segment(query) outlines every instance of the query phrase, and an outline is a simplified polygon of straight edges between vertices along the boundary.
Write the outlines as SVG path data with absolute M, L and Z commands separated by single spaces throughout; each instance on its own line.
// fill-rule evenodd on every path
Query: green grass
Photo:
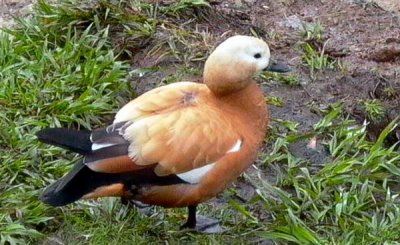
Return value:
M 338 61 L 334 59 L 325 53 L 325 47 L 328 41 L 324 35 L 324 28 L 320 22 L 313 23 L 308 23 L 304 24 L 300 35 L 303 41 L 299 43 L 300 48 L 302 53 L 302 58 L 305 64 L 310 70 L 310 78 L 315 79 L 317 73 L 325 69 L 332 69 L 338 67 L 344 69 L 343 65 Z
M 294 74 L 286 74 L 270 72 L 264 72 L 260 74 L 259 73 L 259 77 L 264 80 L 271 81 L 276 81 L 282 84 L 284 84 L 290 86 L 296 86 L 300 85 L 300 81 L 299 77 Z
M 378 100 L 374 99 L 368 99 L 370 100 L 365 100 L 361 102 L 362 104 L 362 108 L 364 109 L 365 113 L 369 119 L 373 121 L 377 121 L 381 119 L 385 114 L 385 109 L 381 103 Z
M 324 39 L 324 28 L 320 22 L 316 22 L 314 23 L 307 23 L 303 24 L 303 27 L 301 33 L 300 33 L 302 37 L 303 38 L 307 41 L 313 41 L 319 43 L 323 43 Z
M 311 78 L 314 78 L 316 73 L 317 72 L 321 70 L 327 69 L 331 69 L 335 68 L 336 62 L 336 61 L 332 59 L 332 58 L 325 54 L 325 43 L 323 46 L 320 50 L 316 49 L 313 45 L 307 42 L 305 42 L 301 44 L 301 49 L 302 47 L 303 54 L 302 58 L 306 65 L 310 70 L 310 74 Z
M 0 134 L 2 148 L 0 174 L 2 181 L 0 199 L 0 226 L 1 242 L 12 242 L 14 238 L 31 240 L 41 236 L 35 229 L 42 224 L 52 219 L 54 214 L 49 213 L 49 207 L 43 205 L 37 200 L 38 192 L 42 187 L 65 172 L 74 156 L 66 155 L 64 151 L 38 144 L 34 134 L 41 128 L 51 126 L 64 126 L 90 128 L 92 125 L 97 127 L 110 120 L 110 116 L 116 109 L 130 94 L 126 80 L 128 74 L 127 65 L 117 60 L 107 40 L 108 35 L 107 28 L 95 34 L 89 34 L 91 26 L 78 35 L 69 27 L 55 39 L 48 35 L 49 29 L 32 21 L 20 21 L 20 29 L 0 33 L 0 78 L 2 85 L 0 89 L 0 109 L 2 113 L 0 120 L 1 129 Z
M 276 106 L 281 107 L 284 105 L 284 101 L 281 97 L 273 96 L 270 96 L 266 97 L 266 103 L 272 105 Z
M 366 125 L 358 125 L 353 121 L 342 116 L 342 107 L 336 106 L 318 123 L 314 127 L 314 131 L 307 137 L 316 137 L 320 143 L 329 160 L 321 166 L 313 166 L 313 163 L 292 154 L 288 147 L 292 142 L 305 137 L 294 133 L 292 129 L 282 133 L 272 142 L 273 150 L 263 159 L 268 169 L 279 168 L 276 184 L 261 179 L 257 181 L 251 180 L 259 187 L 258 196 L 254 202 L 261 204 L 273 217 L 258 234 L 265 238 L 301 244 L 380 244 L 387 242 L 399 241 L 400 237 L 396 231 L 400 226 L 400 210 L 398 206 L 399 200 L 395 190 L 398 190 L 400 170 L 400 157 L 395 145 L 389 148 L 385 147 L 383 143 L 388 134 L 397 126 L 396 121 L 389 124 L 381 134 L 376 142 L 369 142 L 366 135 Z
M 239 190 L 232 188 L 220 195 L 218 201 L 200 205 L 200 213 L 219 218 L 228 230 L 221 235 L 206 235 L 184 232 L 177 229 L 186 219 L 186 209 L 165 209 L 156 207 L 147 215 L 135 209 L 124 206 L 115 198 L 105 198 L 98 201 L 83 201 L 61 208 L 53 208 L 41 203 L 38 198 L 41 189 L 65 173 L 80 157 L 57 148 L 38 143 L 34 135 L 41 127 L 62 126 L 80 128 L 96 128 L 108 123 L 119 107 L 135 96 L 127 81 L 135 82 L 135 76 L 143 76 L 170 68 L 177 72 L 159 79 L 159 85 L 174 82 L 191 75 L 201 76 L 198 66 L 206 57 L 213 44 L 212 33 L 202 33 L 185 24 L 191 18 L 202 19 L 211 8 L 206 1 L 181 1 L 166 5 L 153 5 L 139 1 L 102 1 L 80 2 L 71 0 L 51 3 L 39 0 L 34 19 L 19 21 L 15 29 L 2 31 L 0 35 L 0 159 L 0 244 L 34 244 L 46 242 L 76 244 L 246 244 L 269 239 L 278 244 L 381 244 L 394 244 L 399 240 L 400 216 L 398 192 L 400 175 L 400 159 L 397 146 L 384 146 L 385 137 L 398 125 L 393 121 L 374 143 L 367 138 L 366 125 L 358 125 L 344 114 L 341 105 L 332 105 L 312 130 L 304 134 L 298 133 L 300 123 L 276 118 L 272 120 L 274 125 L 266 139 L 267 151 L 262 154 L 257 169 L 243 176 L 241 181 L 251 185 L 257 190 L 251 201 L 244 201 Z M 292 144 L 316 138 L 319 147 L 308 152 L 325 156 L 321 163 L 292 154 Z M 173 61 L 167 66 L 137 67 L 130 59 L 140 52 L 147 52 L 148 56 L 167 57 Z M 291 86 L 300 84 L 296 75 L 285 75 L 261 74 L 261 79 L 272 80 Z M 314 69 L 328 67 L 330 61 L 313 46 L 313 51 L 306 55 L 317 61 L 309 63 Z M 303 39 L 322 40 L 322 30 L 314 26 Z M 366 101 L 363 106 L 372 115 L 380 115 L 379 107 L 372 101 Z M 266 102 L 283 107 L 285 98 L 271 97 Z

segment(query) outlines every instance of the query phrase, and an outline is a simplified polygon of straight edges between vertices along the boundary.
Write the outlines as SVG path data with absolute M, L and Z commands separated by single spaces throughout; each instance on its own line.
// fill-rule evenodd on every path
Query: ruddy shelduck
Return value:
M 62 206 L 84 198 L 93 198 L 109 196 L 120 196 L 147 204 L 168 207 L 188 207 L 188 218 L 183 227 L 196 228 L 196 208 L 198 204 L 211 198 L 223 190 L 253 163 L 266 134 L 268 119 L 268 113 L 262 91 L 252 78 L 256 73 L 265 70 L 280 72 L 288 71 L 287 67 L 279 64 L 270 65 L 270 51 L 268 45 L 260 39 L 247 36 L 233 36 L 221 43 L 211 54 L 205 63 L 203 78 L 204 83 L 180 82 L 156 88 L 132 100 L 118 111 L 112 124 L 105 128 L 87 131 L 59 128 L 44 129 L 36 134 L 40 141 L 65 148 L 83 155 L 82 161 L 76 164 L 69 173 L 45 189 L 40 198 L 44 202 L 53 206 Z

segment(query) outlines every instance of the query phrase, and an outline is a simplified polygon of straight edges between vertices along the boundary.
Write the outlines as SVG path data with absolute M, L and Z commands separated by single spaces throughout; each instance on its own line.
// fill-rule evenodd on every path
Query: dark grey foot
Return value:
M 194 230 L 201 233 L 213 234 L 220 233 L 224 232 L 226 230 L 218 223 L 220 223 L 219 220 L 204 216 L 200 215 L 197 215 L 196 220 L 197 221 Z
M 225 231 L 226 230 L 222 227 L 221 227 L 218 220 L 207 217 L 200 215 L 196 215 L 196 206 L 189 206 L 188 209 L 189 213 L 187 222 L 183 225 L 182 224 L 181 229 L 186 229 L 197 232 L 210 234 L 221 233 Z

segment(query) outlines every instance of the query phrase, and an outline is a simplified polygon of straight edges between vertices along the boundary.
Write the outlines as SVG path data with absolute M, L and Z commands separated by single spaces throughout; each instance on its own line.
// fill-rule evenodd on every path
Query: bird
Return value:
M 291 70 L 288 66 L 270 60 L 270 50 L 268 44 L 261 39 L 250 36 L 237 35 L 228 38 L 216 47 L 204 63 L 203 82 L 178 82 L 152 89 L 124 105 L 116 114 L 113 122 L 106 127 L 93 130 L 81 130 L 65 128 L 44 128 L 36 134 L 38 140 L 44 143 L 61 147 L 82 155 L 82 160 L 76 163 L 67 174 L 47 187 L 40 195 L 40 201 L 52 206 L 63 206 L 81 199 L 91 199 L 114 196 L 126 198 L 146 204 L 172 208 L 186 207 L 188 211 L 187 221 L 180 228 L 195 229 L 202 226 L 196 216 L 196 209 L 199 204 L 214 197 L 230 184 L 254 162 L 267 132 L 268 120 L 268 113 L 263 92 L 253 78 L 258 73 L 267 70 L 273 72 L 287 72 Z

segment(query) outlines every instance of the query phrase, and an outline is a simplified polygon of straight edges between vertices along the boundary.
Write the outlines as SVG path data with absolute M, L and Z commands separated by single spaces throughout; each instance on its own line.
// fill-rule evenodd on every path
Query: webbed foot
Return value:
M 196 215 L 196 206 L 189 206 L 188 209 L 188 217 L 187 222 L 180 227 L 182 229 L 187 229 L 201 233 L 213 234 L 217 233 L 221 233 L 225 231 L 225 229 L 221 226 L 220 225 L 218 220 L 207 217 L 200 215 Z

